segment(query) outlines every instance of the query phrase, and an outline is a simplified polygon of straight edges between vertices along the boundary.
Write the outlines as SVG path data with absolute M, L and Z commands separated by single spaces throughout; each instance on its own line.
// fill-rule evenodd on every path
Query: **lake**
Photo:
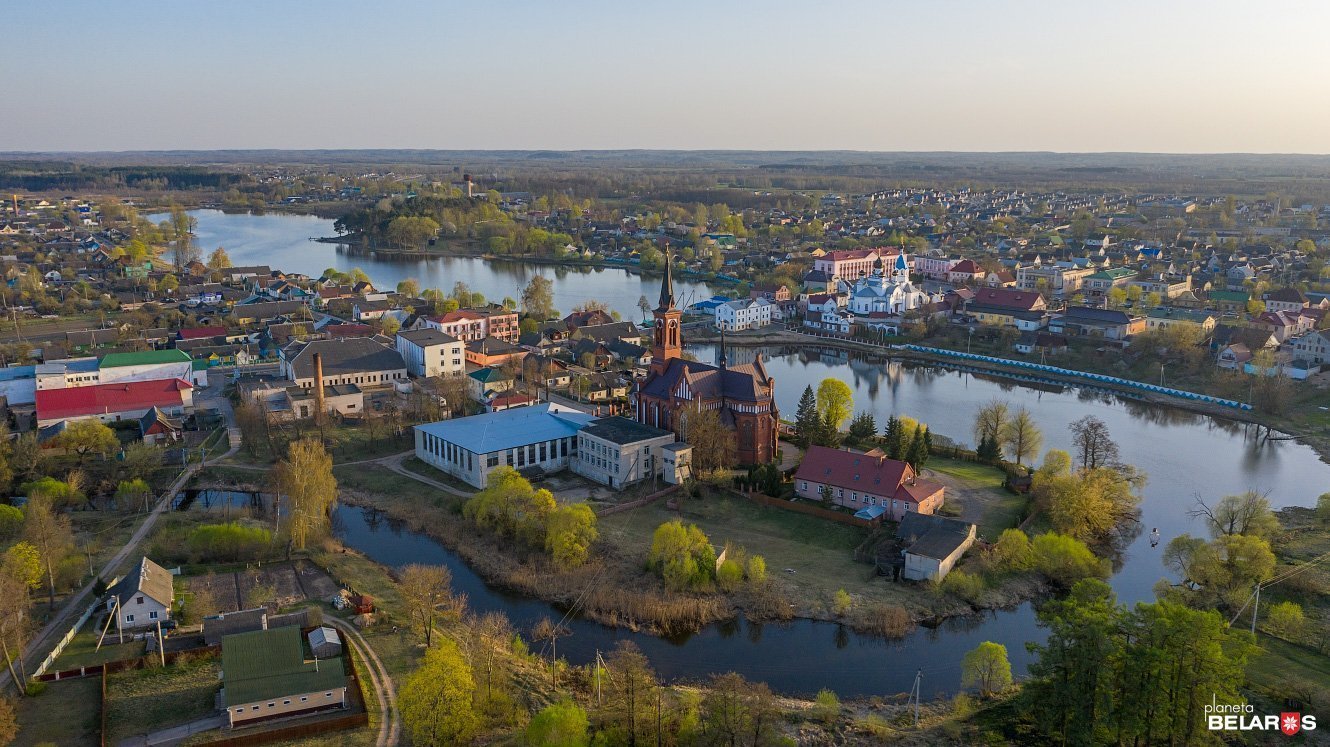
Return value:
M 660 277 L 645 277 L 621 268 L 576 266 L 569 268 L 504 261 L 488 262 L 477 257 L 443 256 L 410 260 L 389 260 L 349 249 L 346 245 L 308 241 L 309 237 L 334 237 L 333 220 L 318 217 L 275 214 L 226 213 L 219 210 L 193 210 L 188 213 L 196 219 L 195 238 L 204 258 L 219 246 L 225 248 L 234 265 L 268 265 L 274 269 L 318 277 L 329 267 L 345 272 L 357 267 L 365 271 L 379 288 L 392 289 L 403 279 L 415 279 L 422 289 L 437 288 L 449 294 L 456 282 L 465 282 L 472 290 L 483 293 L 487 299 L 499 303 L 505 296 L 520 300 L 521 290 L 538 274 L 551 280 L 555 307 L 566 315 L 576 305 L 595 298 L 630 321 L 643 318 L 638 302 L 644 295 L 654 307 L 660 288 Z M 675 294 L 681 306 L 713 296 L 707 284 L 676 279 Z M 725 293 L 723 285 L 716 292 Z
M 1110 581 L 1122 601 L 1152 600 L 1152 585 L 1165 574 L 1160 557 L 1167 541 L 1182 532 L 1203 533 L 1201 525 L 1186 515 L 1198 495 L 1209 501 L 1250 488 L 1268 492 L 1274 506 L 1309 505 L 1330 485 L 1330 468 L 1308 447 L 1292 441 L 1259 441 L 1253 427 L 1085 388 L 1020 384 L 1000 378 L 922 366 L 866 360 L 809 346 L 796 349 L 730 349 L 728 361 L 741 363 L 762 352 L 776 383 L 777 403 L 789 419 L 804 388 L 830 376 L 846 381 L 853 390 L 856 409 L 872 411 L 882 426 L 890 414 L 910 415 L 928 424 L 933 431 L 968 444 L 975 410 L 995 398 L 1029 408 L 1044 434 L 1044 449 L 1069 447 L 1068 424 L 1090 413 L 1104 420 L 1121 448 L 1122 459 L 1148 472 L 1138 532 Z M 926 694 L 953 693 L 959 686 L 961 656 L 985 639 L 1005 644 L 1015 672 L 1023 672 L 1030 659 L 1024 642 L 1042 638 L 1029 603 L 1016 608 L 948 622 L 935 630 L 922 628 L 900 642 L 858 636 L 833 623 L 798 621 L 787 624 L 757 624 L 742 620 L 710 626 L 693 635 L 670 640 L 613 629 L 585 620 L 572 620 L 573 635 L 560 641 L 559 653 L 575 663 L 587 663 L 621 638 L 633 638 L 666 678 L 699 678 L 714 672 L 737 671 L 783 692 L 809 694 L 826 686 L 845 696 L 907 692 L 917 669 L 923 669 Z M 487 263 L 475 258 L 443 258 L 399 263 L 352 255 L 306 238 L 332 234 L 329 220 L 281 215 L 229 215 L 216 211 L 195 211 L 200 245 L 207 251 L 224 245 L 235 264 L 260 264 L 315 275 L 327 267 L 362 267 L 378 285 L 389 286 L 408 276 L 447 291 L 459 279 L 492 298 L 516 297 L 528 277 L 544 273 L 555 282 L 556 304 L 565 311 L 588 298 L 601 299 L 629 318 L 636 318 L 638 297 L 657 298 L 660 281 L 615 269 L 587 272 Z M 371 511 L 343 505 L 336 514 L 336 532 L 347 544 L 390 566 L 425 560 L 450 566 L 457 590 L 467 593 L 473 610 L 505 612 L 519 629 L 527 629 L 542 617 L 562 614 L 546 603 L 490 588 L 448 549 Z M 691 346 L 700 359 L 715 362 L 715 345 Z M 701 284 L 678 284 L 700 298 L 711 295 Z M 1150 548 L 1149 530 L 1158 527 L 1162 542 Z

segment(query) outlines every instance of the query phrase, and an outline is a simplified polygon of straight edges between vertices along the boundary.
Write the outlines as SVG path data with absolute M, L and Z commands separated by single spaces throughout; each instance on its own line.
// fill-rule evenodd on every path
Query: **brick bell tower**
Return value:
M 681 325 L 682 312 L 676 308 L 672 285 L 672 257 L 667 249 L 665 260 L 665 275 L 657 308 L 653 312 L 654 318 L 651 371 L 653 376 L 662 375 L 668 367 L 668 360 L 682 357 Z

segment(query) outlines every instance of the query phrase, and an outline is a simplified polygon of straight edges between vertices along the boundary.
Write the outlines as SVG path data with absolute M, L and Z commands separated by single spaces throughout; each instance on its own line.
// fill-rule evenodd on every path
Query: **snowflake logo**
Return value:
M 1292 713 L 1286 712 L 1281 714 L 1280 720 L 1281 726 L 1281 732 L 1290 736 L 1299 733 L 1301 726 L 1301 717 L 1300 713 L 1294 712 Z

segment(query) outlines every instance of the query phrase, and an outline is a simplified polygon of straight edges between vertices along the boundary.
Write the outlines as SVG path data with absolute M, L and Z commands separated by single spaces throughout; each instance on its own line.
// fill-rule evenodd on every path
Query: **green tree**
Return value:
M 853 393 L 849 386 L 839 379 L 827 377 L 818 386 L 816 399 L 818 411 L 824 423 L 837 432 L 853 412 Z
M 1102 561 L 1082 542 L 1073 537 L 1052 532 L 1048 532 L 1035 537 L 1031 543 L 1034 566 L 1039 572 L 1055 583 L 1065 588 L 1069 588 L 1079 580 L 1095 577 L 1106 577 L 1108 573 L 1107 561 Z
M 752 683 L 735 673 L 712 675 L 701 705 L 704 743 L 716 745 L 766 745 L 772 741 L 777 733 L 780 711 L 771 690 L 763 683 Z
M 389 242 L 398 247 L 405 248 L 417 246 L 438 235 L 440 230 L 440 225 L 432 218 L 420 216 L 400 216 L 392 219 L 387 228 L 385 236 Z
M 548 520 L 557 505 L 552 493 L 546 489 L 537 490 L 512 467 L 504 465 L 493 469 L 488 476 L 487 487 L 468 500 L 463 507 L 463 515 L 482 527 L 531 546 L 543 546 L 548 537 Z
M 751 555 L 747 558 L 746 569 L 746 576 L 749 583 L 758 586 L 765 584 L 767 580 L 767 574 L 766 563 L 764 557 L 760 555 Z
M 20 490 L 30 498 L 37 497 L 46 500 L 54 509 L 68 508 L 84 500 L 84 495 L 68 482 L 64 482 L 48 476 L 19 486 Z
M 849 434 L 856 439 L 865 439 L 873 437 L 877 434 L 877 428 L 874 416 L 871 412 L 865 411 L 860 413 L 853 418 L 849 427 Z
M 225 249 L 220 246 L 209 255 L 207 266 L 210 270 L 219 270 L 231 268 L 232 264 L 228 254 Z
M 734 433 L 721 422 L 719 411 L 703 407 L 702 400 L 698 399 L 681 413 L 681 438 L 692 446 L 692 467 L 700 475 L 712 475 L 733 467 L 736 459 L 736 447 Z
M 610 675 L 607 679 L 604 705 L 601 714 L 611 744 L 646 745 L 654 742 L 657 735 L 655 712 L 660 694 L 658 680 L 647 659 L 632 641 L 621 640 L 608 658 L 607 664 Z
M 584 503 L 577 503 L 557 507 L 548 515 L 545 547 L 558 567 L 565 569 L 571 569 L 583 565 L 589 556 L 591 546 L 598 537 L 596 514 Z
M 332 508 L 337 496 L 337 481 L 333 474 L 331 457 L 317 438 L 308 438 L 290 442 L 287 456 L 273 470 L 272 481 L 289 507 L 288 528 L 292 545 L 297 549 L 304 549 L 311 539 L 321 536 L 328 529 Z
M 151 488 L 144 480 L 136 478 L 128 481 L 122 481 L 118 484 L 115 494 L 116 505 L 121 511 L 127 507 L 142 508 L 145 512 L 149 510 L 149 503 L 153 496 L 153 492 Z
M 40 554 L 36 547 L 25 541 L 20 541 L 8 548 L 3 555 L 3 559 L 0 563 L 0 571 L 19 582 L 28 589 L 35 589 L 40 588 L 43 574 L 42 563 Z
M 19 534 L 22 529 L 23 519 L 23 512 L 17 507 L 6 504 L 0 504 L 0 543 L 9 541 Z
M 77 420 L 68 423 L 63 431 L 53 440 L 55 445 L 78 455 L 80 464 L 84 462 L 87 456 L 95 453 L 103 456 L 119 448 L 119 442 L 114 431 L 98 420 Z
M 1238 534 L 1260 537 L 1268 540 L 1279 531 L 1280 526 L 1266 495 L 1254 490 L 1249 490 L 1242 494 L 1225 496 L 1213 508 L 1197 497 L 1197 506 L 1188 512 L 1191 517 L 1202 519 L 1213 537 Z
M 406 278 L 399 282 L 396 287 L 396 291 L 398 294 L 408 298 L 417 298 L 420 294 L 420 289 L 418 281 L 413 278 Z
M 1302 606 L 1293 601 L 1283 601 L 1272 605 L 1268 611 L 1264 627 L 1273 634 L 1286 639 L 1295 639 L 1300 636 L 1306 621 Z
M 1024 407 L 1020 407 L 1004 425 L 999 436 L 1003 449 L 1018 465 L 1022 464 L 1024 459 L 1037 455 L 1042 443 L 1042 435 L 1029 411 Z
M 1010 416 L 1009 406 L 1004 401 L 992 400 L 977 411 L 975 418 L 974 429 L 975 443 L 981 443 L 986 440 L 999 443 Z
M 728 559 L 720 564 L 716 571 L 717 585 L 725 592 L 733 592 L 741 586 L 744 576 L 744 566 L 736 560 Z
M 454 642 L 443 636 L 438 645 L 428 650 L 417 670 L 407 677 L 400 690 L 399 703 L 403 724 L 413 744 L 419 747 L 447 747 L 466 743 L 474 736 L 480 725 L 480 718 L 474 709 L 475 686 L 471 668 Z
M 805 387 L 797 406 L 794 427 L 794 432 L 797 442 L 805 446 L 816 444 L 820 440 L 821 420 L 817 408 L 817 402 L 811 385 Z
M 589 723 L 587 712 L 571 701 L 565 700 L 545 707 L 534 716 L 526 728 L 525 735 L 528 744 L 541 747 L 584 747 L 590 743 L 588 735 Z
M 1012 675 L 1006 647 L 1000 644 L 988 641 L 984 641 L 964 656 L 962 663 L 962 687 L 977 687 L 982 697 L 988 697 L 1000 693 L 1012 685 Z
M 853 601 L 850 595 L 843 589 L 838 589 L 835 594 L 833 599 L 832 610 L 835 615 L 842 617 L 850 612 L 853 605 Z
M 995 568 L 1002 572 L 1012 571 L 1017 572 L 1028 570 L 1034 563 L 1033 549 L 1028 536 L 1021 530 L 1017 528 L 1009 528 L 1004 530 L 992 548 L 990 558 Z
M 1316 515 L 1322 524 L 1330 525 L 1330 492 L 1320 494 L 1317 500 L 1316 511 Z
M 24 511 L 23 539 L 37 549 L 47 578 L 49 608 L 54 610 L 54 592 L 56 581 L 56 570 L 69 553 L 74 543 L 70 519 L 54 510 L 49 499 L 43 497 L 30 495 Z
M 669 589 L 675 591 L 705 588 L 711 584 L 715 573 L 715 550 L 707 536 L 695 525 L 684 525 L 681 520 L 676 519 L 660 525 L 654 532 L 647 564 L 661 575 Z
M 534 275 L 522 291 L 521 298 L 522 309 L 527 316 L 541 322 L 555 317 L 557 313 L 554 308 L 553 301 L 553 288 L 552 281 L 542 275 Z

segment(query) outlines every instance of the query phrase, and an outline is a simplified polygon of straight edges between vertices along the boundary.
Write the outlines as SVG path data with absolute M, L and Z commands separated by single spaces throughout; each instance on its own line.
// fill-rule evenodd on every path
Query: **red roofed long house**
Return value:
M 746 464 L 771 463 L 776 457 L 778 410 L 774 400 L 774 378 L 768 374 L 759 354 L 752 364 L 727 367 L 722 348 L 720 366 L 685 360 L 682 355 L 681 321 L 682 313 L 675 305 L 669 258 L 657 308 L 653 312 L 654 320 L 650 370 L 647 377 L 638 381 L 630 401 L 637 422 L 682 434 L 682 414 L 697 401 L 706 409 L 719 411 L 721 422 L 735 433 L 738 462 Z
M 815 259 L 813 267 L 814 271 L 821 271 L 832 277 L 846 280 L 850 282 L 871 274 L 875 262 L 881 257 L 885 260 L 894 260 L 894 253 L 890 255 L 882 253 L 877 249 L 861 249 L 859 250 L 841 250 L 831 251 Z
M 806 500 L 821 502 L 823 485 L 831 488 L 831 498 L 834 503 L 855 510 L 879 506 L 885 509 L 883 518 L 895 521 L 910 513 L 932 514 L 943 504 L 945 489 L 942 485 L 918 478 L 913 468 L 905 462 L 888 458 L 879 450 L 863 453 L 810 445 L 795 475 L 795 493 Z
M 192 384 L 182 379 L 175 378 L 144 381 L 129 381 L 70 388 L 40 390 L 36 392 L 37 427 L 44 427 L 63 421 L 95 419 L 105 422 L 140 419 L 154 406 L 168 416 L 180 416 L 193 407 Z

